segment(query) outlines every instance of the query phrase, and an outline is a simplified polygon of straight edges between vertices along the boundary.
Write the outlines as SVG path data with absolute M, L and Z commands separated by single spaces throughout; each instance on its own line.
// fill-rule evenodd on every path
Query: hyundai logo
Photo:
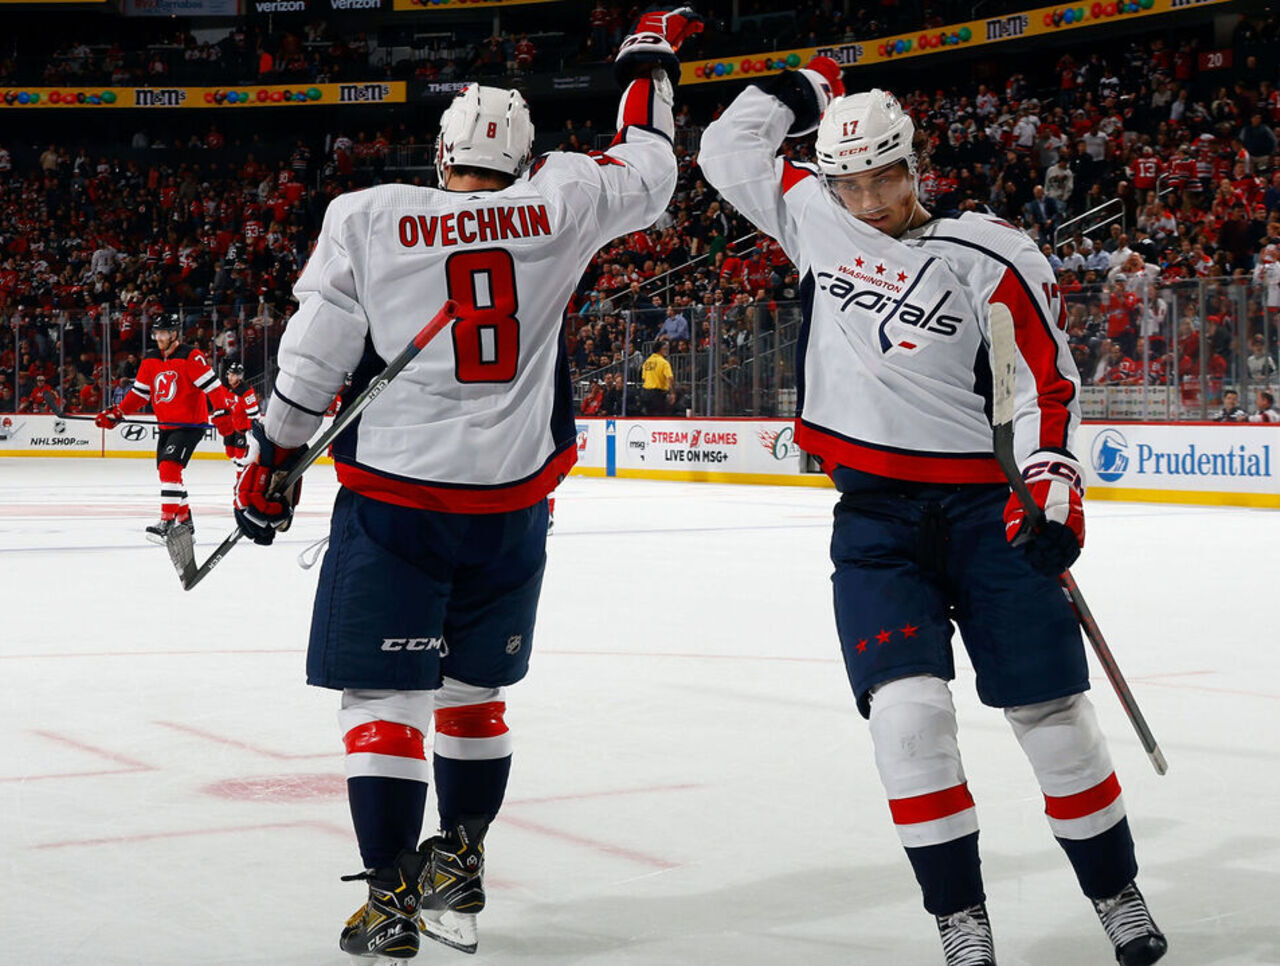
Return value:
M 144 439 L 146 435 L 146 426 L 136 423 L 125 424 L 121 429 L 120 433 L 123 439 L 131 441 L 140 441 Z
M 1127 452 L 1127 439 L 1117 430 L 1109 428 L 1099 433 L 1094 439 L 1091 450 L 1091 460 L 1093 468 L 1102 481 L 1113 482 L 1121 478 L 1127 470 L 1129 459 Z

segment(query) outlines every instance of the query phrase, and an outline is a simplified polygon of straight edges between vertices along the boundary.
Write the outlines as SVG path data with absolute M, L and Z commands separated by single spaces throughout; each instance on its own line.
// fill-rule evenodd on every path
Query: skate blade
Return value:
M 444 910 L 423 910 L 420 919 L 420 929 L 423 934 L 437 942 L 468 954 L 475 954 L 478 945 L 477 916 L 473 914 L 462 914 Z
M 166 541 L 165 537 L 155 533 L 146 532 L 145 535 L 146 539 L 153 544 L 159 546 L 166 546 Z

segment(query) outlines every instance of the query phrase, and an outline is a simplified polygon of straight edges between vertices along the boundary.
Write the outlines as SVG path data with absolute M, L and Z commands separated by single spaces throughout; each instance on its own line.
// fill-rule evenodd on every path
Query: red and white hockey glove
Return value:
M 831 99 L 844 95 L 845 91 L 842 78 L 842 66 L 830 56 L 815 56 L 800 72 L 809 82 L 817 87 L 819 96 L 825 95 L 826 99 L 822 106 L 824 111 Z
M 220 435 L 224 437 L 229 436 L 237 431 L 235 416 L 233 410 L 221 409 L 214 412 L 211 417 L 211 422 Z
M 797 71 L 782 71 L 766 89 L 792 110 L 796 118 L 788 132 L 788 136 L 795 137 L 810 133 L 817 128 L 823 114 L 832 100 L 845 93 L 841 65 L 829 56 L 813 57 L 806 67 Z
M 662 68 L 673 85 L 678 84 L 680 77 L 680 65 L 675 53 L 687 38 L 703 30 L 703 20 L 691 7 L 680 7 L 670 11 L 654 11 L 643 14 L 639 19 L 633 32 L 623 40 L 614 62 L 614 75 L 620 86 L 625 87 L 638 76 L 648 76 L 654 68 Z
M 1084 542 L 1085 526 L 1082 501 L 1084 490 L 1082 467 L 1075 459 L 1065 454 L 1041 450 L 1034 453 L 1023 465 L 1021 473 L 1035 502 L 1042 512 L 1043 518 L 1038 524 L 1029 519 L 1017 494 L 1011 493 L 1004 511 L 1006 539 L 1015 546 L 1020 546 L 1034 569 L 1048 576 L 1060 576 L 1078 557 Z
M 259 424 L 254 426 L 248 441 L 247 463 L 240 472 L 236 481 L 234 514 L 239 528 L 256 543 L 266 546 L 272 542 L 277 531 L 287 530 L 291 522 L 294 508 L 300 496 L 301 480 L 296 481 L 287 492 L 276 492 L 285 477 L 306 453 L 306 447 L 292 448 L 279 447 L 268 439 Z
M 94 419 L 95 425 L 100 428 L 105 429 L 112 429 L 124 419 L 124 415 L 118 406 L 113 406 L 97 414 Z

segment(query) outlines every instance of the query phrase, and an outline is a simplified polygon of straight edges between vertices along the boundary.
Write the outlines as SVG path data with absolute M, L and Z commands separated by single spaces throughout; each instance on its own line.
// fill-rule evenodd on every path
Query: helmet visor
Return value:
M 824 175 L 826 186 L 838 202 L 855 217 L 865 220 L 873 220 L 903 207 L 914 196 L 915 184 L 907 163 L 899 161 L 873 170 L 844 175 Z

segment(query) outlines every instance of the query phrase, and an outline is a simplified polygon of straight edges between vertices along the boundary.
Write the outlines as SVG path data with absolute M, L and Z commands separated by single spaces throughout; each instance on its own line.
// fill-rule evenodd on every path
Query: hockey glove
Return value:
M 112 429 L 124 419 L 124 415 L 118 406 L 113 406 L 108 409 L 101 412 L 96 415 L 94 421 L 96 426 L 103 429 Z
M 842 67 L 833 59 L 825 55 L 813 58 L 805 68 L 797 71 L 783 71 L 765 89 L 792 110 L 797 118 L 787 133 L 790 138 L 811 133 L 816 129 L 826 108 L 835 97 L 843 96 L 845 90 L 842 79 Z
M 1082 467 L 1069 455 L 1042 450 L 1036 452 L 1024 463 L 1021 473 L 1035 502 L 1042 512 L 1042 521 L 1029 520 L 1017 493 L 1011 493 L 1004 512 L 1006 538 L 1015 546 L 1020 546 L 1034 569 L 1043 574 L 1056 577 L 1065 571 L 1078 557 L 1084 542 L 1085 527 L 1082 500 L 1084 490 Z
M 213 425 L 220 435 L 224 437 L 229 436 L 237 431 L 236 421 L 233 411 L 224 409 L 215 411 L 212 415 L 211 420 Z
M 248 442 L 247 463 L 238 476 L 235 489 L 235 517 L 240 530 L 257 544 L 269 545 L 277 532 L 287 530 L 291 522 L 294 508 L 300 496 L 301 480 L 296 481 L 288 492 L 279 493 L 277 489 L 289 472 L 305 454 L 307 447 L 280 448 L 266 436 L 260 424 L 254 427 Z
M 688 37 L 703 30 L 703 21 L 691 7 L 681 7 L 674 10 L 648 12 L 640 17 L 632 34 L 624 39 L 614 60 L 614 74 L 619 86 L 624 88 L 638 76 L 648 76 L 655 67 L 664 70 L 673 85 L 678 84 L 680 77 L 680 65 L 675 53 Z

